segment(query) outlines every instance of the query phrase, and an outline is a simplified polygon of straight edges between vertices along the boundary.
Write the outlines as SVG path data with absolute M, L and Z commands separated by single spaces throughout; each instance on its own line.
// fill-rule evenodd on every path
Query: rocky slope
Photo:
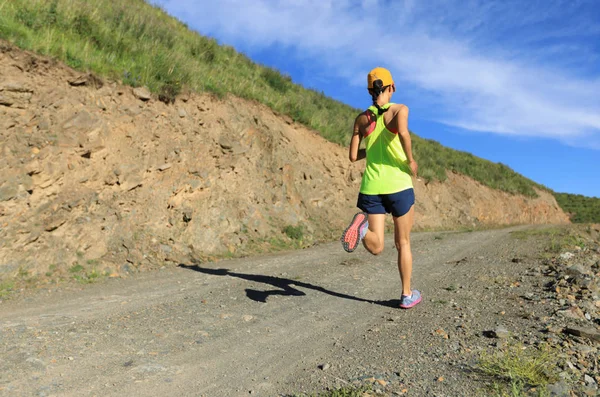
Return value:
M 133 89 L 76 72 L 49 59 L 0 43 L 0 264 L 0 279 L 19 273 L 36 274 L 82 265 L 113 274 L 164 265 L 165 260 L 177 263 L 203 260 L 213 255 L 254 251 L 264 246 L 285 245 L 302 239 L 303 244 L 337 237 L 354 211 L 362 164 L 350 164 L 345 149 L 324 140 L 319 134 L 274 113 L 265 106 L 235 98 L 217 99 L 208 95 L 185 94 L 172 106 L 153 99 L 143 88 Z M 525 223 L 564 223 L 569 221 L 549 193 L 541 192 L 535 200 L 492 190 L 464 176 L 451 174 L 445 183 L 416 182 L 418 229 Z

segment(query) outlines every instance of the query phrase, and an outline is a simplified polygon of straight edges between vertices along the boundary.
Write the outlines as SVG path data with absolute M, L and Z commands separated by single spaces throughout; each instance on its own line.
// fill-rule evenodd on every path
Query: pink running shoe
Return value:
M 409 309 L 415 306 L 419 303 L 420 303 L 422 299 L 421 294 L 418 290 L 412 290 L 412 294 L 410 296 L 406 295 L 402 295 L 401 297 L 400 308 L 405 309 Z
M 345 251 L 349 252 L 353 252 L 358 246 L 360 242 L 365 235 L 368 227 L 368 215 L 364 212 L 360 212 L 354 215 L 352 222 L 346 229 L 343 234 L 341 238 L 341 242 L 343 247 Z

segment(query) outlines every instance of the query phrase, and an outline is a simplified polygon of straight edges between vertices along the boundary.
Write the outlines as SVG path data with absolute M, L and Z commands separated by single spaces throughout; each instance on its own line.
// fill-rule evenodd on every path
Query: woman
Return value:
M 372 70 L 368 75 L 368 90 L 373 100 L 373 105 L 357 116 L 349 149 L 349 157 L 352 162 L 366 158 L 366 167 L 362 179 L 357 205 L 362 212 L 357 213 L 342 236 L 342 245 L 347 252 L 353 252 L 361 241 L 367 250 L 374 255 L 380 254 L 384 246 L 385 214 L 392 213 L 395 229 L 395 242 L 398 253 L 398 266 L 402 283 L 402 291 L 400 307 L 406 309 L 413 307 L 421 301 L 420 291 L 410 289 L 412 269 L 412 256 L 410 244 L 410 233 L 414 218 L 414 193 L 411 175 L 416 175 L 418 166 L 412 155 L 411 140 L 408 128 L 408 106 L 390 103 L 392 96 L 396 89 L 390 71 L 379 67 Z M 362 140 L 365 141 L 366 149 L 358 149 Z

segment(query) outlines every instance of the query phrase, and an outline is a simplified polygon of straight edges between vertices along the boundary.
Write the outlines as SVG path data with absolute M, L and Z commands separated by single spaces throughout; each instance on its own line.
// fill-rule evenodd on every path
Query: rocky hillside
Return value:
M 205 260 L 215 255 L 236 254 L 279 247 L 299 246 L 337 237 L 354 211 L 362 164 L 350 164 L 346 149 L 323 139 L 320 135 L 262 105 L 232 97 L 217 99 L 209 95 L 181 95 L 173 105 L 163 104 L 143 89 L 134 89 L 79 73 L 52 60 L 0 43 L 0 234 L 0 277 L 6 278 L 19 272 L 33 274 L 61 268 L 65 271 L 79 265 L 114 274 L 163 265 L 167 260 L 175 263 Z M 492 190 L 460 174 L 450 174 L 444 183 L 416 181 L 417 205 L 417 228 L 449 228 L 522 223 L 564 223 L 569 221 L 550 193 L 539 191 L 535 199 Z

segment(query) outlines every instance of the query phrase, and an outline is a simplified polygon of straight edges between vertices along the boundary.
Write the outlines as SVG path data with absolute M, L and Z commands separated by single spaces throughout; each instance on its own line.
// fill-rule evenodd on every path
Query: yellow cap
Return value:
M 384 87 L 394 84 L 391 73 L 386 69 L 381 67 L 377 67 L 369 72 L 368 77 L 368 89 L 372 89 L 374 81 L 378 80 L 382 80 Z

